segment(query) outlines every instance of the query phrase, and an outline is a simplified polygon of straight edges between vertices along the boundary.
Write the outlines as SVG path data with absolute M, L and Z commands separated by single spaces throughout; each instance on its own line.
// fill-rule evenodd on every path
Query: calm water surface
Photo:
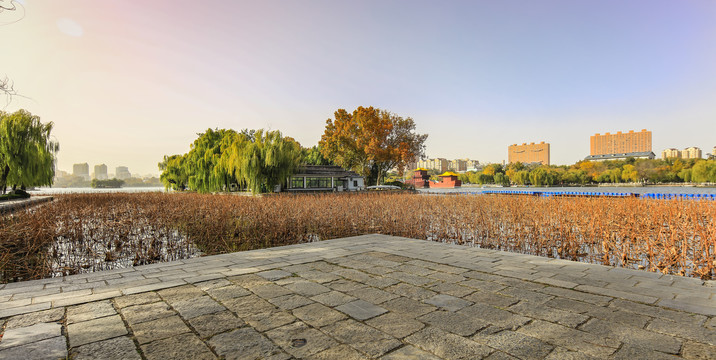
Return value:
M 572 192 L 589 192 L 612 193 L 635 193 L 640 194 L 651 193 L 674 194 L 716 194 L 716 187 L 701 187 L 679 186 L 655 186 L 633 187 L 596 187 L 591 187 L 487 187 L 483 188 L 479 187 L 464 187 L 453 189 L 442 189 L 438 188 L 428 189 L 419 189 L 419 191 L 427 193 L 480 193 L 484 191 L 517 191 Z
M 138 187 L 116 188 L 109 188 L 101 189 L 86 187 L 88 188 L 39 188 L 36 190 L 27 191 L 33 195 L 43 195 L 66 194 L 93 193 L 132 193 L 155 192 L 165 192 L 164 187 Z

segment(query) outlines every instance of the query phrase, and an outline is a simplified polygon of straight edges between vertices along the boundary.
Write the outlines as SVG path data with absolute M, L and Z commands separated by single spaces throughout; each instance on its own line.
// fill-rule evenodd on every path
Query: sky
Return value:
M 165 155 L 186 153 L 196 136 L 208 128 L 275 129 L 309 147 L 318 144 L 328 118 L 338 109 L 353 110 L 359 106 L 374 106 L 414 120 L 419 133 L 427 133 L 427 157 L 470 158 L 484 163 L 506 161 L 509 144 L 546 141 L 551 144 L 552 164 L 571 164 L 589 155 L 589 136 L 599 133 L 647 129 L 653 132 L 653 150 L 658 156 L 664 148 L 698 146 L 707 154 L 716 144 L 716 0 L 526 0 L 418 1 L 414 0 L 326 1 L 228 1 L 0 0 L 0 8 L 13 8 L 0 13 L 0 78 L 7 76 L 20 96 L 0 100 L 0 109 L 10 112 L 23 108 L 55 124 L 52 133 L 60 144 L 58 168 L 70 172 L 73 163 L 107 164 L 110 173 L 117 166 L 127 166 L 133 174 L 158 174 L 157 165 Z

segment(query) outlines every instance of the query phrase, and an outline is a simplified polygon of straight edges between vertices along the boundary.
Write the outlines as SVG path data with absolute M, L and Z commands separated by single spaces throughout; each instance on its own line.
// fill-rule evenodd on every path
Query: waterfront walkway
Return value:
M 0 285 L 0 359 L 54 359 L 69 356 L 75 359 L 286 359 L 295 358 L 318 359 L 583 359 L 602 358 L 625 359 L 659 359 L 663 358 L 716 359 L 716 285 L 709 281 L 524 255 L 380 235 L 367 235 L 356 237 L 199 258 L 89 274 Z
M 10 200 L 0 202 L 0 214 L 12 212 L 18 210 L 23 209 L 37 205 L 42 203 L 49 202 L 53 200 L 53 196 L 31 196 L 30 198 Z

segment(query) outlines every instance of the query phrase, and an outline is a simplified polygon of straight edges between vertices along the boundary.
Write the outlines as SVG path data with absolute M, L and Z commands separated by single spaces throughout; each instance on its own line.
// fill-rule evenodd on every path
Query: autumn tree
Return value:
M 325 158 L 344 168 L 350 169 L 369 178 L 368 182 L 378 184 L 388 171 L 393 168 L 397 168 L 401 177 L 408 163 L 415 161 L 423 156 L 427 134 L 416 134 L 415 129 L 415 124 L 412 118 L 403 118 L 387 111 L 371 107 L 359 107 L 350 114 L 344 109 L 340 109 L 334 113 L 334 119 L 326 120 L 326 127 L 319 144 L 321 151 Z
M 488 165 L 483 168 L 483 174 L 491 176 L 493 176 L 498 173 L 505 173 L 501 164 L 494 163 Z
M 514 177 L 517 172 L 525 169 L 524 163 L 520 162 L 515 162 L 507 165 L 505 172 L 506 176 L 511 179 Z

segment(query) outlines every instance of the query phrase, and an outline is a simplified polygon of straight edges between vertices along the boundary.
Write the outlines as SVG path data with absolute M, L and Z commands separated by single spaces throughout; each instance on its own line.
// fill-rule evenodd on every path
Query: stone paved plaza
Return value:
M 665 358 L 716 359 L 716 284 L 688 278 L 381 235 L 369 235 L 356 237 L 214 256 L 97 273 L 0 285 L 0 359 L 253 359 L 592 359 L 660 359 Z

